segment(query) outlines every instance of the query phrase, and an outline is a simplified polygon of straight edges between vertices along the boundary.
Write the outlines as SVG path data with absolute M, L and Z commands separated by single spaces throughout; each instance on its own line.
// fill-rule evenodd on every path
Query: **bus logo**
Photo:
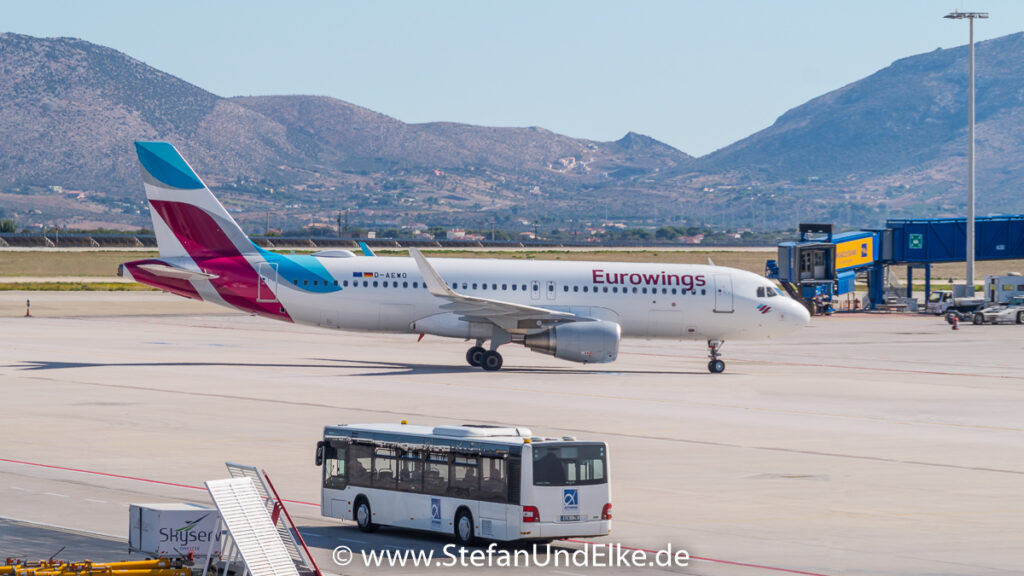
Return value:
M 575 510 L 579 508 L 578 497 L 578 489 L 563 489 L 563 511 L 568 510 Z
M 441 498 L 431 498 L 431 526 L 436 528 L 441 525 Z

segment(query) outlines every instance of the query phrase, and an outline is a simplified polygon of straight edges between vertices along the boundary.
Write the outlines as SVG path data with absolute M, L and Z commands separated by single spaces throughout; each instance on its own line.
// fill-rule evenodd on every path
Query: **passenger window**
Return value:
M 344 287 L 348 287 L 350 281 L 346 280 L 342 282 Z
M 518 285 L 512 284 L 511 290 L 516 292 L 517 286 Z
M 381 448 L 377 447 L 374 452 L 372 474 L 372 486 L 379 488 L 394 488 L 396 479 L 396 451 L 392 448 Z
M 506 461 L 498 458 L 483 457 L 481 460 L 481 474 L 480 497 L 481 499 L 493 502 L 503 502 L 507 501 L 507 484 Z
M 472 286 L 472 287 L 475 291 L 478 287 L 478 285 L 477 283 L 473 283 Z
M 387 288 L 388 286 L 388 281 L 383 281 L 383 286 L 381 287 Z
M 455 456 L 452 463 L 449 489 L 448 492 L 449 496 L 467 498 L 474 497 L 478 494 L 480 485 L 480 478 L 478 472 L 478 458 L 474 456 Z
M 497 290 L 497 285 L 498 284 L 494 283 L 492 285 L 492 290 Z
M 634 286 L 632 289 L 632 293 L 635 294 L 639 293 L 638 292 L 638 288 Z
M 446 494 L 448 488 L 449 468 L 448 454 L 444 453 L 430 452 L 427 457 L 424 474 L 424 491 L 431 494 Z
M 554 285 L 553 284 L 549 284 L 548 286 L 548 290 L 549 292 L 553 292 L 555 289 Z
M 671 294 L 674 295 L 678 294 L 677 293 L 677 289 L 676 288 L 672 288 L 671 290 Z
M 298 280 L 296 279 L 297 280 L 293 280 L 293 284 L 297 286 L 298 284 Z
M 369 286 L 368 281 L 364 280 L 363 283 L 363 287 L 367 287 Z
M 339 285 L 339 281 L 338 280 L 334 280 L 333 283 L 334 286 L 338 286 Z
M 616 286 L 617 287 L 613 287 L 612 290 L 613 293 L 618 293 L 618 287 Z
M 526 284 L 522 284 L 521 287 L 522 291 L 526 291 L 527 290 L 527 286 Z
M 701 289 L 701 293 L 702 295 L 706 295 L 706 289 Z M 695 294 L 695 291 L 694 292 Z
M 573 288 L 573 292 L 579 292 L 579 286 L 574 286 Z
M 423 453 L 414 451 L 403 451 L 400 453 L 398 474 L 398 489 L 406 491 L 419 492 L 423 491 Z
M 535 284 L 537 283 L 533 284 L 533 291 L 539 291 L 539 284 Z M 525 290 L 525 287 L 524 288 Z
M 413 289 L 418 288 L 418 282 L 414 281 L 413 284 Z
M 349 447 L 348 451 L 348 479 L 350 484 L 357 486 L 370 486 L 370 471 L 372 467 L 372 461 L 373 451 L 372 447 L 357 444 Z
M 372 283 L 373 287 L 378 287 L 379 285 L 377 280 L 374 280 Z
M 568 292 L 569 290 L 569 289 L 568 285 L 564 285 L 563 288 L 563 292 Z
M 307 286 L 309 282 L 308 279 L 304 279 L 303 282 L 303 286 Z
M 588 292 L 589 288 L 588 286 L 584 286 L 583 288 L 583 292 L 586 293 Z
M 408 288 L 408 286 L 409 286 L 407 281 L 404 281 L 403 284 L 403 288 Z
M 643 294 L 647 294 L 648 290 L 645 286 L 643 289 L 642 287 L 642 292 Z
M 506 284 L 503 283 L 502 285 L 502 289 L 503 291 L 508 289 Z

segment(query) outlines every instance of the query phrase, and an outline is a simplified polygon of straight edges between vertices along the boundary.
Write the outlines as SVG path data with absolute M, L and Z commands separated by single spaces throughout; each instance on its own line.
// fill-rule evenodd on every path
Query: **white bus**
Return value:
M 440 426 L 434 427 L 403 424 L 372 424 L 327 426 L 317 447 L 316 464 L 322 467 L 322 516 L 354 520 L 362 531 L 370 532 L 382 525 L 453 534 L 459 544 L 469 544 L 477 538 L 499 541 L 605 536 L 611 531 L 611 507 L 607 445 L 602 442 L 583 442 L 570 437 L 554 438 L 532 436 L 530 429 L 481 425 Z

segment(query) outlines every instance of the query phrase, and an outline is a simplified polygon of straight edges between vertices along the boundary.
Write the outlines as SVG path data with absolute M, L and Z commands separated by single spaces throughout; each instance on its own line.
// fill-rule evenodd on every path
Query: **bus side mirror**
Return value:
M 318 441 L 316 449 L 315 463 L 318 467 L 323 465 L 325 444 L 324 441 Z

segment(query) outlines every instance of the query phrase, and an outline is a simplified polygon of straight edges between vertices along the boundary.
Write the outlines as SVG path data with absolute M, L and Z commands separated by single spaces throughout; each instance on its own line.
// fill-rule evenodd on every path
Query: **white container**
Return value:
M 191 552 L 197 557 L 206 557 L 208 553 L 216 558 L 220 558 L 221 550 L 220 516 L 216 509 L 188 503 L 160 503 L 156 504 L 130 504 L 129 548 L 134 552 L 139 552 L 149 555 L 174 556 L 183 556 Z

